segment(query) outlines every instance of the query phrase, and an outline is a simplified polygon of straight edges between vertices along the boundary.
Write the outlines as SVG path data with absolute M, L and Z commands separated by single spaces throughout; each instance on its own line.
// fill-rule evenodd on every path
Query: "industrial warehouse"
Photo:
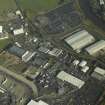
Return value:
M 85 30 L 82 30 L 73 34 L 69 37 L 65 39 L 65 41 L 68 45 L 72 47 L 72 49 L 76 51 L 77 52 L 81 52 L 82 48 L 83 48 L 93 43 L 94 41 L 95 43 L 95 38 Z
M 37 102 L 33 100 L 32 100 L 26 105 L 48 105 L 48 104 L 41 100 L 38 102 Z
M 96 39 L 95 37 L 90 34 L 89 33 L 89 32 L 85 30 L 81 30 L 79 31 L 74 33 L 70 35 L 68 35 L 68 37 L 64 39 L 67 44 L 68 45 L 75 51 L 77 52 L 75 53 L 81 53 L 79 52 L 84 53 L 85 52 L 91 56 L 97 57 L 101 55 L 105 55 L 105 40 Z
M 105 40 L 101 40 L 93 44 L 85 49 L 88 53 L 89 54 L 93 56 L 98 55 L 100 54 L 98 53 L 100 53 L 104 54 L 105 52 Z
M 96 78 L 97 79 L 102 81 L 105 80 L 105 70 L 101 68 L 97 67 L 93 70 L 95 71 L 92 73 L 92 77 Z
M 105 105 L 105 34 L 104 30 L 98 29 L 102 26 L 96 26 L 95 22 L 100 23 L 99 17 L 101 20 L 105 15 L 105 5 L 104 0 L 97 0 L 99 5 L 96 11 L 91 10 L 96 6 L 87 8 L 91 4 L 96 0 L 0 0 L 0 62 L 0 105 Z M 95 14 L 89 14 L 93 11 L 93 12 L 98 12 L 98 19 L 94 18 Z M 102 21 L 101 25 L 104 23 L 104 18 Z M 94 17 L 93 21 L 90 20 Z
M 79 88 L 81 88 L 85 83 L 85 82 L 75 77 L 74 77 L 71 75 L 63 71 L 62 71 L 58 74 L 57 78 L 62 80 L 63 81 L 69 82 L 70 83 Z

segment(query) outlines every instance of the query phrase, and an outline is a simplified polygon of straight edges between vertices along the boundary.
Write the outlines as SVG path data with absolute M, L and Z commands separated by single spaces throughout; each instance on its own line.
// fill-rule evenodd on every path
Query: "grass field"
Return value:
M 58 4 L 60 0 L 17 0 L 20 5 L 28 14 L 28 16 L 32 16 L 37 14 L 40 13 L 47 12 L 47 11 L 52 9 L 58 6 Z M 65 3 L 69 1 L 71 0 L 65 0 Z
M 7 17 L 7 13 L 12 10 L 15 10 L 17 8 L 15 3 L 14 0 L 0 0 L 0 21 L 6 20 Z
M 7 11 L 11 9 L 12 9 L 16 8 L 16 4 L 15 4 L 14 0 L 0 0 L 0 12 Z
M 0 40 L 0 49 L 4 48 L 5 47 L 9 44 L 10 40 L 8 39 L 3 39 L 5 40 Z

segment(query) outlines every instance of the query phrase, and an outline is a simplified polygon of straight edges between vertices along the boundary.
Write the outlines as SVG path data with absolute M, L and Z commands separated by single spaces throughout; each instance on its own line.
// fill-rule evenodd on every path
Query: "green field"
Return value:
M 16 8 L 16 4 L 15 4 L 14 0 L 0 0 L 0 12 L 7 11 L 11 9 L 12 9 Z
M 4 48 L 9 44 L 10 40 L 8 39 L 3 39 L 5 40 L 0 40 L 0 49 Z
M 15 3 L 14 0 L 0 0 L 0 21 L 6 22 L 7 19 L 8 21 L 7 15 L 9 11 L 13 11 L 17 9 L 15 8 L 17 8 Z M 0 49 L 4 48 L 10 41 L 9 39 L 4 39 L 6 40 L 0 40 Z M 0 25 L 1 25 L 1 24 L 0 23 Z
M 7 18 L 7 13 L 10 11 L 12 11 L 16 9 L 17 8 L 15 3 L 14 0 L 0 0 L 0 21 L 6 20 Z
M 23 9 L 28 13 L 28 16 L 32 16 L 40 13 L 47 12 L 47 11 L 57 7 L 60 0 L 17 0 L 19 4 L 22 8 Z M 65 0 L 65 3 L 69 1 L 71 0 Z

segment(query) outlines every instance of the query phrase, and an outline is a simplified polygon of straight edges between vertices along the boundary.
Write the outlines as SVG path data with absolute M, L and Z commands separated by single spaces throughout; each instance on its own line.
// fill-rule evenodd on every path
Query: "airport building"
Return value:
M 93 56 L 97 54 L 101 51 L 105 51 L 105 40 L 101 40 L 97 42 L 90 46 L 85 49 L 88 53 L 88 54 Z
M 69 37 L 65 39 L 65 41 L 68 45 L 72 47 L 72 49 L 78 51 L 82 51 L 80 50 L 90 44 L 92 44 L 95 40 L 95 38 L 85 30 L 81 30 L 81 31 L 75 33 Z
M 63 71 L 61 71 L 57 76 L 57 78 L 63 81 L 65 81 L 79 88 L 81 88 L 85 83 L 85 82 L 67 73 Z

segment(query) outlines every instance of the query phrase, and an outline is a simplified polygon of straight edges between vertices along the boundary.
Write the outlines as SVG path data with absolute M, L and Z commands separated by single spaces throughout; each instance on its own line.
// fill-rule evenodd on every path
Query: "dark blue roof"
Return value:
M 21 58 L 22 56 L 26 51 L 23 49 L 15 45 L 14 45 L 8 49 L 9 52 Z

